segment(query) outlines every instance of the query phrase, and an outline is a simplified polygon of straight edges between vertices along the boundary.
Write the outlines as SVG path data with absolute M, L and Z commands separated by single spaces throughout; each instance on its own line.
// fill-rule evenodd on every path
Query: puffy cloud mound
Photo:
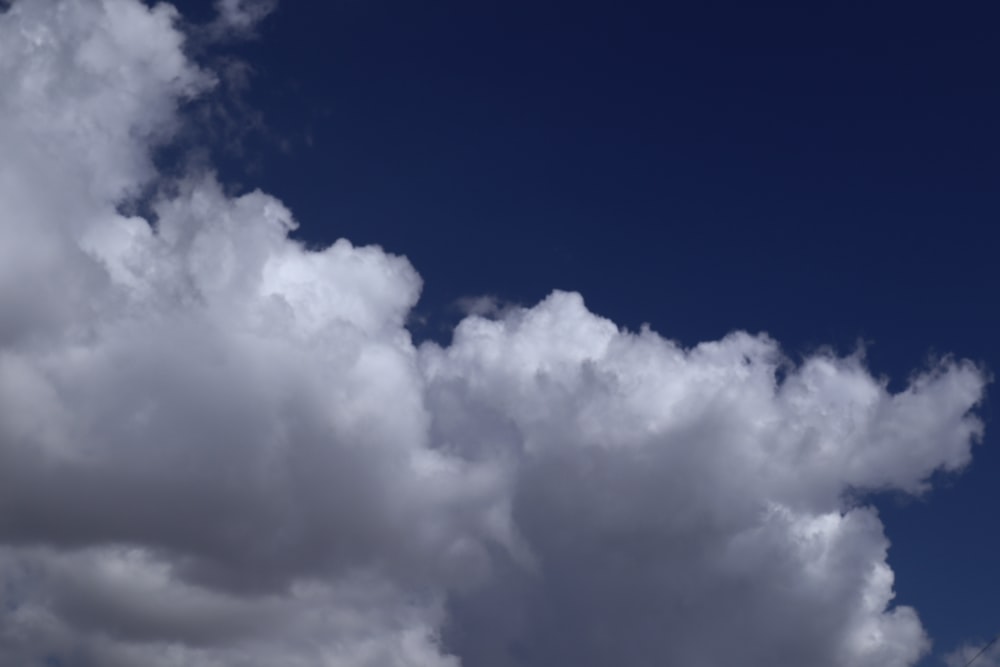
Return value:
M 21 0 L 0 18 L 0 313 L 0 663 L 26 665 L 474 667 L 627 664 L 853 667 L 913 665 L 929 645 L 914 610 L 894 606 L 887 542 L 875 511 L 851 501 L 868 489 L 922 493 L 932 472 L 964 467 L 982 427 L 971 411 L 983 395 L 984 374 L 971 364 L 947 361 L 918 375 L 898 394 L 868 372 L 861 357 L 817 354 L 796 366 L 770 338 L 739 333 L 686 350 L 648 330 L 630 333 L 589 312 L 577 294 L 557 293 L 532 308 L 488 309 L 461 322 L 449 347 L 413 344 L 404 323 L 420 292 L 420 278 L 405 259 L 345 241 L 313 251 L 288 237 L 296 223 L 283 204 L 260 191 L 229 198 L 211 174 L 195 173 L 165 184 L 150 157 L 179 127 L 184 100 L 211 93 L 214 77 L 188 60 L 173 8 L 130 0 Z M 123 205 L 152 187 L 154 220 L 122 215 Z M 254 16 L 272 4 L 221 2 L 221 22 Z
M 907 390 L 894 396 L 864 370 L 861 359 L 818 355 L 793 369 L 770 339 L 739 333 L 686 351 L 649 331 L 631 335 L 586 311 L 578 295 L 556 293 L 537 306 L 494 322 L 473 317 L 462 322 L 449 349 L 426 348 L 423 355 L 437 440 L 458 456 L 507 462 L 511 473 L 511 516 L 531 557 L 531 567 L 509 567 L 474 594 L 453 596 L 450 625 L 457 647 L 477 665 L 611 664 L 912 665 L 926 645 L 916 614 L 907 608 L 891 609 L 893 575 L 886 563 L 887 542 L 874 510 L 847 505 L 844 492 L 854 489 L 898 489 L 919 493 L 933 469 L 962 467 L 980 426 L 966 414 L 982 391 L 982 377 L 971 365 L 946 365 L 915 378 Z

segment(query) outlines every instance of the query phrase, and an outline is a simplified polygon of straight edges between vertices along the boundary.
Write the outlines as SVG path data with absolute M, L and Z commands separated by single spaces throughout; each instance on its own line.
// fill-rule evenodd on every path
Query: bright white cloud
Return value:
M 686 350 L 650 331 L 630 333 L 589 312 L 576 294 L 556 293 L 533 308 L 488 309 L 461 322 L 451 346 L 413 345 L 403 323 L 421 291 L 419 276 L 405 259 L 343 241 L 314 252 L 287 237 L 296 224 L 283 204 L 260 191 L 228 198 L 210 173 L 190 173 L 176 183 L 160 183 L 149 156 L 178 129 L 180 102 L 210 92 L 214 78 L 185 58 L 175 10 L 131 0 L 31 0 L 0 16 L 0 146 L 0 479 L 0 663 L 34 664 L 54 656 L 77 665 L 190 665 L 465 666 L 804 664 L 820 667 L 912 666 L 928 645 L 914 610 L 892 606 L 893 577 L 881 524 L 873 510 L 850 503 L 858 490 L 924 491 L 930 473 L 964 467 L 982 426 L 970 412 L 983 395 L 984 375 L 969 363 L 943 361 L 895 395 L 867 371 L 862 358 L 817 354 L 796 367 L 770 338 L 739 333 Z M 155 221 L 121 215 L 121 203 L 156 185 Z M 221 18 L 234 24 L 257 4 L 222 2 Z
M 860 358 L 815 357 L 793 369 L 772 340 L 740 333 L 686 351 L 648 331 L 630 335 L 586 311 L 578 295 L 557 293 L 537 306 L 494 321 L 472 317 L 461 323 L 448 350 L 428 346 L 423 355 L 437 439 L 466 457 L 512 459 L 511 515 L 537 565 L 534 569 L 514 568 L 486 584 L 490 592 L 455 597 L 452 630 L 461 652 L 478 665 L 643 663 L 654 658 L 690 666 L 721 664 L 910 665 L 927 646 L 913 610 L 891 609 L 893 575 L 885 562 L 888 545 L 874 511 L 849 506 L 843 496 L 848 489 L 921 489 L 931 470 L 962 466 L 980 426 L 965 414 L 982 390 L 982 376 L 970 365 L 947 365 L 916 378 L 907 390 L 894 396 L 864 370 Z M 505 646 L 521 646 L 523 652 L 501 657 Z M 783 383 L 775 380 L 780 366 L 788 373 Z

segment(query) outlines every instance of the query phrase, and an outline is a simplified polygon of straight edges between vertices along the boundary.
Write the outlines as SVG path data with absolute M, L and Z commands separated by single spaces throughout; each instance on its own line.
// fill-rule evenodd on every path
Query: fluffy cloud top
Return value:
M 897 394 L 867 371 L 862 357 L 819 354 L 793 365 L 770 338 L 741 333 L 686 350 L 651 331 L 627 332 L 588 311 L 579 295 L 558 292 L 531 308 L 488 309 L 461 322 L 449 346 L 413 345 L 404 323 L 420 292 L 420 277 L 404 258 L 342 241 L 315 252 L 288 238 L 296 223 L 284 205 L 260 191 L 228 198 L 210 173 L 194 173 L 166 184 L 153 169 L 151 154 L 178 129 L 184 100 L 210 94 L 215 77 L 188 60 L 173 8 L 130 0 L 23 0 L 0 19 L 0 349 L 0 663 L 31 665 L 484 667 L 606 665 L 901 667 L 914 664 L 929 646 L 914 609 L 894 606 L 887 542 L 875 511 L 851 502 L 864 489 L 922 493 L 932 472 L 964 467 L 982 427 L 971 411 L 983 395 L 984 374 L 969 363 L 946 361 L 917 375 Z M 220 2 L 220 22 L 251 26 L 272 4 Z M 124 216 L 122 205 L 153 186 L 155 220 Z

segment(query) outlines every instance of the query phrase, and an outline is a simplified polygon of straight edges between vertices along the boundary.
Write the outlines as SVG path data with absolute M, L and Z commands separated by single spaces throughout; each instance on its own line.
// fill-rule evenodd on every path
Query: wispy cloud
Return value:
M 215 6 L 217 13 L 217 19 L 210 24 L 210 29 L 216 38 L 244 38 L 254 36 L 258 24 L 278 7 L 278 0 L 215 0 Z

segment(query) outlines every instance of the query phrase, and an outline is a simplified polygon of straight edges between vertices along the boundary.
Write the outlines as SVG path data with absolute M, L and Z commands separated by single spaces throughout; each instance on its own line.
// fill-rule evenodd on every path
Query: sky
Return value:
M 948 9 L 905 3 L 748 6 L 744 3 L 443 2 L 240 0 L 155 4 L 131 0 L 14 0 L 0 21 L 0 385 L 0 663 L 46 667 L 135 666 L 524 667 L 621 665 L 875 667 L 961 667 L 1000 630 L 994 515 L 1000 459 L 991 403 L 1000 320 L 994 304 L 999 137 L 996 12 L 984 3 Z M 995 646 L 975 663 L 1000 666 Z

